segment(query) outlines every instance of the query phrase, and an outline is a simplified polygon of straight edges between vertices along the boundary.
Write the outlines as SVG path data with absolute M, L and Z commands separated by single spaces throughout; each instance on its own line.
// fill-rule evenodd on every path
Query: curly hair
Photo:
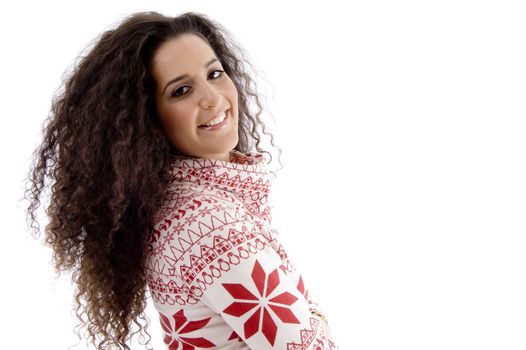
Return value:
M 39 233 L 35 212 L 39 205 L 46 177 L 52 182 L 50 200 L 46 211 L 49 221 L 45 228 L 45 244 L 53 249 L 52 261 L 56 273 L 71 271 L 75 288 L 75 309 L 80 327 L 87 329 L 89 342 L 99 349 L 130 349 L 126 343 L 136 333 L 144 337 L 142 320 L 148 344 L 151 338 L 147 331 L 149 320 L 145 315 L 147 285 L 144 267 L 145 256 L 144 247 L 153 228 L 155 214 L 162 205 L 168 180 L 168 162 L 172 153 L 177 153 L 163 132 L 154 104 L 154 81 L 151 74 L 151 59 L 163 42 L 188 32 L 198 34 L 209 43 L 238 90 L 239 108 L 239 141 L 235 149 L 242 152 L 258 151 L 273 155 L 260 148 L 261 131 L 271 137 L 271 144 L 275 147 L 272 134 L 268 133 L 260 117 L 262 105 L 247 65 L 251 66 L 242 50 L 223 27 L 202 14 L 188 11 L 176 17 L 168 17 L 155 12 L 139 12 L 125 18 L 116 28 L 102 33 L 94 46 L 78 63 L 63 82 L 64 88 L 53 96 L 50 113 L 44 122 L 42 143 L 34 150 L 24 196 L 30 202 L 26 212 L 29 227 Z M 140 328 L 133 333 L 134 324 Z M 255 102 L 256 111 L 251 110 Z

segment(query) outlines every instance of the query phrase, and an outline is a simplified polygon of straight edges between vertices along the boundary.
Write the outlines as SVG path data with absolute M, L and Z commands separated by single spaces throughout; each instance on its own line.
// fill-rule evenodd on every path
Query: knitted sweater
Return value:
M 278 240 L 278 232 L 271 227 L 271 209 L 268 199 L 271 183 L 270 175 L 266 168 L 267 158 L 261 153 L 243 153 L 232 149 L 229 161 L 180 156 L 173 156 L 170 165 L 170 183 L 164 204 L 157 214 L 155 227 L 149 238 L 147 248 L 146 270 L 149 291 L 159 315 L 166 345 L 169 350 L 212 349 L 339 349 L 331 338 L 328 326 L 319 307 L 309 296 L 308 290 L 301 275 Z

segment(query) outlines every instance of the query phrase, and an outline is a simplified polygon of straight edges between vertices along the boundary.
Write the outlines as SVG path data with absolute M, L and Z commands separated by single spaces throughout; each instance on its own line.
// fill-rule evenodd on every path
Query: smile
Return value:
M 205 130 L 217 130 L 223 127 L 227 122 L 229 114 L 229 110 L 225 110 L 227 111 L 221 113 L 215 118 L 208 123 L 210 126 L 202 125 L 198 126 L 198 128 Z M 212 124 L 214 125 L 210 125 L 210 124 Z

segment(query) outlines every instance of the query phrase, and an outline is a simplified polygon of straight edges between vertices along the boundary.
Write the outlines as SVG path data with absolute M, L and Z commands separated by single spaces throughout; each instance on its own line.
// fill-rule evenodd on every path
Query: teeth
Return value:
M 207 124 L 204 126 L 211 126 L 216 125 L 222 122 L 225 118 L 225 112 L 221 112 L 218 116 Z

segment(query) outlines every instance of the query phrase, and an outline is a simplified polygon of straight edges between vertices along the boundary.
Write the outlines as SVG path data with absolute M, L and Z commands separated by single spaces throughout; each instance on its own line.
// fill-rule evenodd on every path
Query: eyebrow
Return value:
M 188 77 L 188 74 L 183 74 L 185 75 L 182 75 L 169 81 L 165 86 L 162 93 L 164 94 L 164 93 L 168 86 L 175 82 L 179 81 Z M 207 67 L 219 60 L 216 58 L 214 58 L 210 60 L 204 67 Z

